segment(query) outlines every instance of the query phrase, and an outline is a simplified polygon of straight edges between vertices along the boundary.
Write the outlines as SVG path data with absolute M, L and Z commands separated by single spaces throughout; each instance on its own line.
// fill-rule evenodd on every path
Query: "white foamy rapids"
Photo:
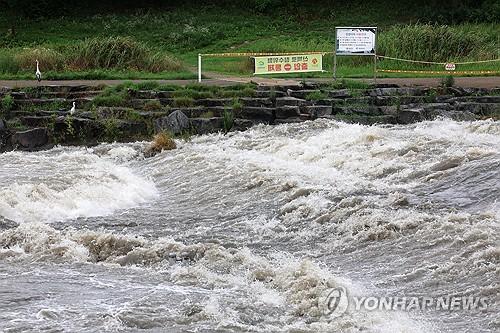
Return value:
M 431 185 L 469 167 L 482 164 L 483 160 L 490 159 L 498 162 L 500 150 L 499 122 L 481 121 L 470 123 L 460 123 L 449 120 L 425 122 L 409 126 L 366 126 L 322 120 L 298 125 L 292 124 L 272 127 L 258 126 L 246 132 L 227 136 L 213 135 L 195 138 L 191 144 L 184 147 L 192 158 L 199 158 L 209 165 L 224 165 L 223 175 L 241 174 L 244 169 L 248 188 L 260 186 L 263 190 L 274 191 L 274 184 L 288 185 L 298 193 L 307 191 L 297 196 L 304 197 L 317 192 L 316 206 L 310 211 L 320 211 L 324 208 L 335 204 L 340 200 L 361 194 L 367 196 L 380 195 L 386 196 L 399 192 L 402 201 L 417 187 Z M 283 207 L 283 211 L 289 211 L 301 201 L 310 200 L 291 196 L 292 204 Z M 379 200 L 379 196 L 374 196 L 373 202 Z
M 23 223 L 17 227 L 0 233 L 0 259 L 9 262 L 91 262 L 108 265 L 133 266 L 138 269 L 161 271 L 165 280 L 178 286 L 189 286 L 196 290 L 205 290 L 203 300 L 186 298 L 179 306 L 175 319 L 178 324 L 204 323 L 227 329 L 236 327 L 243 331 L 250 329 L 265 332 L 286 332 L 298 330 L 304 332 L 330 332 L 335 329 L 350 333 L 365 330 L 373 332 L 389 332 L 397 322 L 399 332 L 431 332 L 430 327 L 409 317 L 403 313 L 364 312 L 349 310 L 340 318 L 331 318 L 323 313 L 325 305 L 321 303 L 330 289 L 341 286 L 353 293 L 360 292 L 361 288 L 344 278 L 337 277 L 328 270 L 307 259 L 297 259 L 289 254 L 276 252 L 263 256 L 257 255 L 247 248 L 228 249 L 216 244 L 199 244 L 187 245 L 165 238 L 151 240 L 135 236 L 85 230 L 72 230 L 58 231 L 48 225 L 39 223 Z M 134 312 L 117 314 L 122 324 L 136 320 Z M 149 327 L 156 327 L 155 320 L 162 322 L 163 318 L 154 315 L 146 322 Z M 38 312 L 41 317 L 51 313 Z
M 281 222 L 292 230 L 307 224 L 303 230 L 317 228 L 310 220 L 322 224 L 338 224 L 337 231 L 356 235 L 352 241 L 386 239 L 416 228 L 426 228 L 432 233 L 444 212 L 427 205 L 424 200 L 444 198 L 443 209 L 464 202 L 469 203 L 472 211 L 483 213 L 485 208 L 495 212 L 496 202 L 490 202 L 500 190 L 494 169 L 500 162 L 500 123 L 491 121 L 463 122 L 444 120 L 420 123 L 409 126 L 366 126 L 322 120 L 297 125 L 293 124 L 272 127 L 258 126 L 242 133 L 196 137 L 191 144 L 184 147 L 185 155 L 200 159 L 200 165 L 223 165 L 222 175 L 247 176 L 246 187 L 250 189 L 257 187 L 264 191 L 276 194 L 276 198 L 286 201 L 280 208 Z M 476 176 L 457 193 L 453 192 L 462 182 Z M 479 205 L 478 198 L 486 192 L 488 197 Z M 450 204 L 444 200 L 456 200 Z
M 151 200 L 158 195 L 154 184 L 149 180 L 134 174 L 129 167 L 115 164 L 111 158 L 101 158 L 94 154 L 92 150 L 77 149 L 73 150 L 32 154 L 17 153 L 3 154 L 9 161 L 0 165 L 0 171 L 4 173 L 0 180 L 2 187 L 0 191 L 0 215 L 8 219 L 18 222 L 47 222 L 86 217 L 109 215 L 118 210 L 134 207 Z M 131 155 L 130 151 L 122 149 L 126 154 Z M 115 155 L 121 154 L 115 150 Z

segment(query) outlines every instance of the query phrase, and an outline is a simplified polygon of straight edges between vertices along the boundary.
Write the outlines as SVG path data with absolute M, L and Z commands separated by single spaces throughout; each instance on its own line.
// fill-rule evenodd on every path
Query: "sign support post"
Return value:
M 337 68 L 337 57 L 335 52 L 334 55 L 334 60 L 333 73 L 333 77 L 336 82 L 337 79 L 337 72 L 336 74 Z
M 200 53 L 198 56 L 198 82 L 202 83 L 202 56 Z

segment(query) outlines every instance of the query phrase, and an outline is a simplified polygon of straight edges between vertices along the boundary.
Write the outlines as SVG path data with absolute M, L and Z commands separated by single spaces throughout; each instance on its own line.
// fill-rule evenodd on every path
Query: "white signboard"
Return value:
M 373 27 L 336 27 L 336 55 L 374 55 L 376 48 L 376 32 L 377 28 Z

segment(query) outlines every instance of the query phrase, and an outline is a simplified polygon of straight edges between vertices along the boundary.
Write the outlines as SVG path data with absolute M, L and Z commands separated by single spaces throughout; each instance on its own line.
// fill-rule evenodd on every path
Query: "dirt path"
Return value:
M 234 77 L 210 73 L 211 79 L 203 79 L 203 84 L 224 86 L 239 83 L 246 83 L 253 82 L 263 85 L 296 85 L 300 84 L 301 79 L 277 79 L 258 77 Z M 456 86 L 464 87 L 485 88 L 491 88 L 500 87 L 500 77 L 497 76 L 493 77 L 461 77 L 455 78 L 455 82 Z M 377 79 L 377 83 L 397 84 L 403 86 L 437 86 L 440 82 L 440 78 L 386 78 L 382 79 Z M 141 82 L 145 80 L 68 80 L 62 81 L 42 81 L 39 85 L 60 85 L 71 86 L 86 85 L 90 86 L 107 85 L 116 85 L 126 81 Z M 0 87 L 25 87 L 36 86 L 39 84 L 34 80 L 0 80 Z M 196 82 L 196 80 L 154 80 L 161 83 L 179 85 L 184 85 L 190 83 Z M 320 82 L 327 82 L 331 79 L 306 79 L 307 81 Z M 369 83 L 373 83 L 373 79 L 358 79 Z

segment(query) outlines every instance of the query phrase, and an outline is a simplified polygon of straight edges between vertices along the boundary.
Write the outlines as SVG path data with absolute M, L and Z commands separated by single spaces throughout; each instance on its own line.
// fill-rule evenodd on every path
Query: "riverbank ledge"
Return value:
M 304 82 L 297 86 L 264 86 L 250 85 L 212 88 L 199 85 L 181 87 L 143 86 L 100 87 L 85 86 L 43 85 L 25 88 L 0 88 L 0 152 L 15 150 L 33 150 L 47 149 L 57 144 L 91 146 L 101 142 L 150 140 L 155 133 L 168 132 L 176 136 L 180 136 L 245 130 L 257 124 L 277 125 L 287 123 L 295 123 L 323 118 L 362 124 L 406 124 L 443 117 L 464 121 L 492 118 L 500 120 L 500 88 L 490 89 L 447 87 L 402 87 L 390 84 L 373 85 L 361 88 L 354 88 Z M 74 101 L 77 110 L 70 113 Z

